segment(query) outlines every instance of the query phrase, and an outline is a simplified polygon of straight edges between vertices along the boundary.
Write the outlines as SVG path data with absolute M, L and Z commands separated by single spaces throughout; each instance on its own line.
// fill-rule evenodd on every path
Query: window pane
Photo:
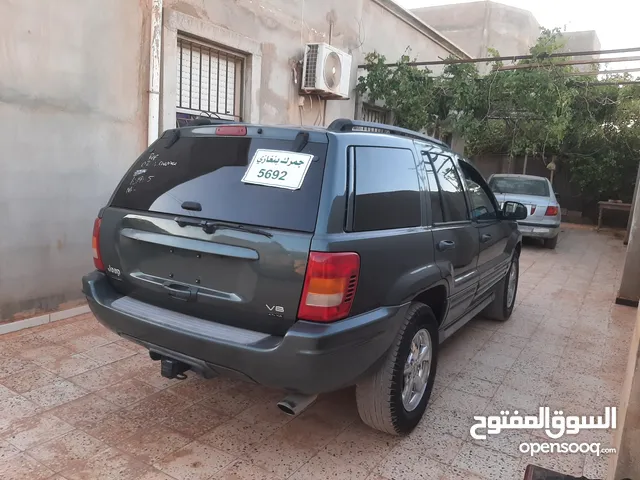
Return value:
M 465 179 L 469 193 L 472 209 L 472 218 L 478 220 L 493 220 L 497 218 L 497 213 L 491 200 L 480 184 L 466 177 Z
M 421 205 L 419 184 L 414 157 L 411 150 L 405 149 L 366 147 L 356 147 L 355 168 L 355 208 L 354 231 L 367 231 L 419 226 L 421 222 Z
M 464 221 L 469 219 L 463 187 L 453 162 L 450 157 L 440 154 L 430 154 L 435 172 L 439 182 L 442 196 L 443 208 L 446 222 Z
M 543 196 L 547 197 L 550 196 L 547 180 L 522 177 L 507 177 L 493 176 L 490 182 L 490 186 L 494 192 L 498 193 Z
M 313 232 L 315 229 L 324 169 L 327 145 L 313 142 L 308 143 L 302 153 L 312 153 L 318 161 L 312 162 L 300 189 L 294 191 L 264 186 L 247 184 L 240 181 L 257 149 L 290 150 L 294 147 L 292 140 L 243 137 L 195 137 L 183 136 L 168 148 L 173 138 L 165 135 L 156 141 L 136 162 L 124 178 L 113 199 L 112 206 L 135 210 L 163 213 L 173 215 L 186 215 L 181 206 L 185 200 L 201 203 L 202 211 L 196 215 L 200 218 L 298 231 Z
M 440 223 L 444 222 L 442 199 L 433 166 L 427 157 L 424 163 L 427 173 L 428 188 L 429 192 L 431 211 L 431 215 L 432 223 Z

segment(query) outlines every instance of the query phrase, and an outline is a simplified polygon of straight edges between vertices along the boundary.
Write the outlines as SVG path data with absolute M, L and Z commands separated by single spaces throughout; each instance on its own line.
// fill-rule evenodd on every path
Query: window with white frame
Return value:
M 232 120 L 242 120 L 242 87 L 245 58 L 239 54 L 183 36 L 178 36 L 177 83 L 177 91 L 176 108 L 178 124 L 200 116 L 209 116 Z

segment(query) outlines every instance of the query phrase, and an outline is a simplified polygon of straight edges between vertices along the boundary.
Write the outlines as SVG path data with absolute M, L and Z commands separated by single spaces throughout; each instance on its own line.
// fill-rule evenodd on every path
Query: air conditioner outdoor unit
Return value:
M 350 91 L 350 81 L 352 56 L 325 43 L 311 43 L 306 45 L 303 66 L 301 90 L 308 94 L 317 94 L 327 98 L 338 99 L 348 99 Z

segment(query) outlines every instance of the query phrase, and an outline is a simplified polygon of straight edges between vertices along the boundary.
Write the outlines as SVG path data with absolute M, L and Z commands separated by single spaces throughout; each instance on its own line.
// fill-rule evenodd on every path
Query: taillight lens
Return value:
M 105 269 L 101 256 L 100 249 L 100 235 L 101 219 L 97 217 L 94 222 L 92 241 L 93 258 L 94 264 L 96 269 L 100 271 L 104 271 Z
M 247 130 L 246 126 L 228 125 L 226 126 L 218 126 L 216 129 L 216 135 L 235 136 L 247 136 Z
M 536 210 L 536 206 L 535 205 L 531 205 L 530 210 L 532 216 L 534 214 Z
M 558 207 L 556 206 L 548 206 L 545 213 L 545 216 L 556 216 L 558 213 Z
M 334 253 L 310 252 L 301 301 L 298 313 L 299 319 L 321 322 L 331 322 L 346 318 L 349 314 L 357 286 L 360 266 L 360 259 L 358 253 Z

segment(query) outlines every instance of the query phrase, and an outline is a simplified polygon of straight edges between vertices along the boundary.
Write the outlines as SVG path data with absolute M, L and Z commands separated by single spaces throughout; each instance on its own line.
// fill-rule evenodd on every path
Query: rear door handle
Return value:
M 480 238 L 481 243 L 485 243 L 491 240 L 492 236 L 489 234 L 482 234 Z
M 442 252 L 443 251 L 451 250 L 455 248 L 455 242 L 450 240 L 441 240 L 437 245 L 437 249 Z
M 173 298 L 184 301 L 190 301 L 192 298 L 192 296 L 195 297 L 194 292 L 190 287 L 176 283 L 168 283 L 163 284 L 164 289 L 168 291 L 168 295 Z

